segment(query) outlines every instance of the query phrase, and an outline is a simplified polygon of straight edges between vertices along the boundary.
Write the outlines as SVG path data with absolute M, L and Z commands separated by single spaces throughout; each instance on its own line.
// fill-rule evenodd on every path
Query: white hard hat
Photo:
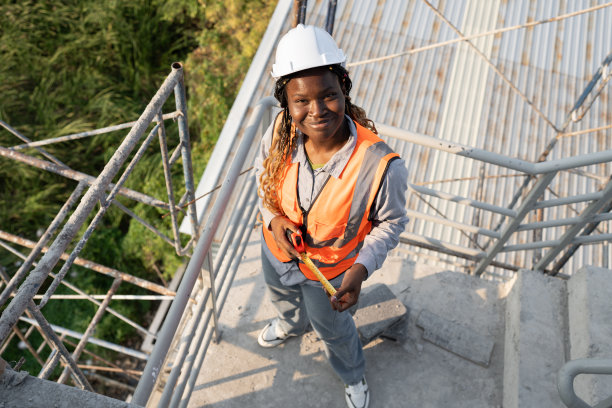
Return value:
M 276 52 L 276 60 L 271 74 L 274 79 L 296 72 L 311 68 L 336 64 L 345 65 L 346 57 L 341 49 L 339 49 L 334 40 L 328 32 L 318 27 L 308 25 L 298 24 L 297 26 L 286 33 L 279 42 Z

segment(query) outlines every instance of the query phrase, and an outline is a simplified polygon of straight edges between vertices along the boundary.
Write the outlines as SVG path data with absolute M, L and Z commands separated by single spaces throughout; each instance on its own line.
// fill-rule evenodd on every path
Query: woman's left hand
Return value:
M 346 271 L 341 285 L 335 295 L 330 297 L 330 301 L 333 309 L 341 312 L 348 309 L 352 306 L 356 304 L 360 293 L 362 283 L 367 276 L 367 269 L 361 264 L 355 264 Z

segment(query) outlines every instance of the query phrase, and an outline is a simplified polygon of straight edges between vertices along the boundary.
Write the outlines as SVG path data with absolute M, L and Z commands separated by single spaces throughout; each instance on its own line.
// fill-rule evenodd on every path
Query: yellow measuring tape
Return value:
M 327 292 L 332 296 L 336 295 L 336 290 L 324 276 L 312 261 L 307 254 L 305 250 L 305 246 L 302 238 L 300 229 L 294 232 L 287 229 L 285 232 L 287 238 L 292 244 L 299 254 L 301 259 L 304 263 L 315 275 L 321 283 Z
M 305 252 L 301 252 L 300 256 L 305 265 L 316 275 L 318 279 L 329 294 L 333 297 L 336 293 L 336 290 L 331 284 L 324 276 L 308 256 Z

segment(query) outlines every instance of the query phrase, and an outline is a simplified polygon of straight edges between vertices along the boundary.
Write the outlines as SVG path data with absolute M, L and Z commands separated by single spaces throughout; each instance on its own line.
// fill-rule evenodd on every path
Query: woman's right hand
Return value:
M 270 227 L 274 237 L 277 246 L 286 256 L 292 259 L 299 259 L 299 254 L 296 250 L 291 242 L 286 238 L 286 230 L 290 230 L 292 232 L 296 232 L 299 228 L 286 217 L 280 215 L 273 218 L 270 223 Z

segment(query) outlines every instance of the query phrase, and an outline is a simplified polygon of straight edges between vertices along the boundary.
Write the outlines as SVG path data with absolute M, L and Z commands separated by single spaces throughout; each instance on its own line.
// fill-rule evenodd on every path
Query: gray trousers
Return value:
M 365 359 L 362 346 L 351 314 L 347 311 L 341 313 L 333 310 L 321 284 L 309 281 L 289 286 L 282 285 L 277 269 L 281 269 L 282 262 L 275 259 L 270 261 L 262 249 L 262 267 L 270 298 L 280 320 L 280 327 L 288 334 L 302 335 L 307 328 L 309 322 L 318 335 L 324 342 L 326 355 L 333 368 L 345 384 L 354 384 L 360 381 L 364 375 L 365 367 Z M 280 264 L 275 270 L 274 262 Z M 262 246 L 267 245 L 262 241 Z M 336 283 L 334 278 L 332 284 Z

